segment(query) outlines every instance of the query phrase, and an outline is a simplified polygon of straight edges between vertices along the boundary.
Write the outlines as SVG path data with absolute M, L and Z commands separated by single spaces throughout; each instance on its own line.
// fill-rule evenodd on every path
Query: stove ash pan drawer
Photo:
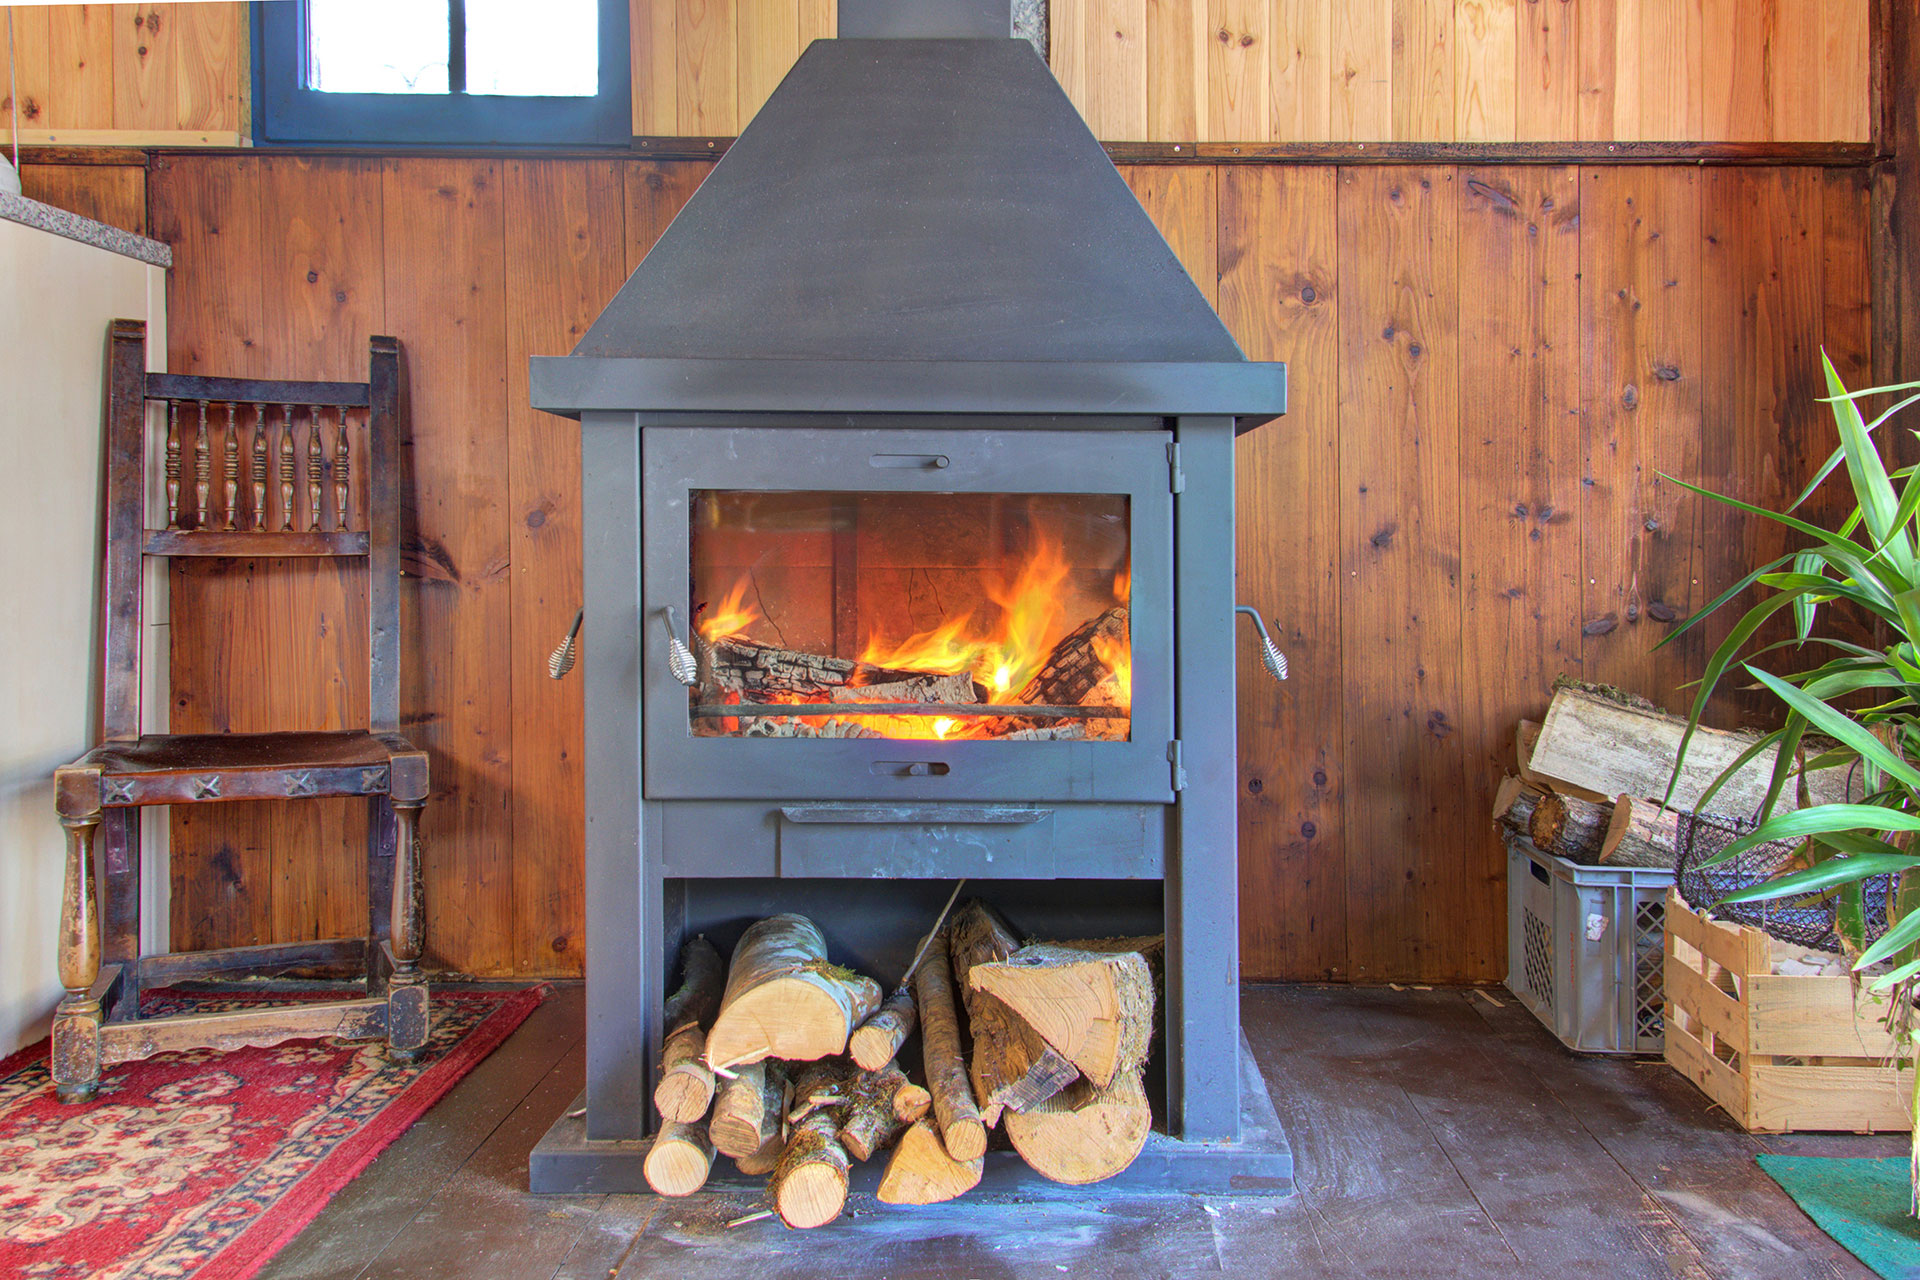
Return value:
M 1156 879 L 1164 876 L 1166 807 L 1158 805 L 793 803 L 783 804 L 661 803 L 659 856 L 665 877 L 754 877 L 868 879 Z

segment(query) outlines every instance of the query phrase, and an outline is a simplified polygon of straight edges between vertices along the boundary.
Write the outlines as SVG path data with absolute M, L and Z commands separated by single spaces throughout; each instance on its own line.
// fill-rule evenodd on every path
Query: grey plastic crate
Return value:
M 1590 1053 L 1661 1054 L 1664 1036 L 1663 978 L 1665 898 L 1676 877 L 1673 869 L 1587 867 L 1541 851 L 1525 840 L 1508 840 L 1509 970 L 1506 985 L 1535 1016 L 1569 1048 Z

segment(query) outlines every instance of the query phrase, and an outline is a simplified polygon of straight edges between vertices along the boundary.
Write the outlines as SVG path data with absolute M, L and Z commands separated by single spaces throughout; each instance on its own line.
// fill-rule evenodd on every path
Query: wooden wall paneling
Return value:
M 632 129 L 635 136 L 665 136 L 679 133 L 679 46 L 677 30 L 677 5 L 670 0 L 629 0 Z
M 666 162 L 634 161 L 625 165 L 625 270 L 630 275 L 713 167 L 706 162 L 694 161 Z
M 1705 45 L 1701 6 L 1694 0 L 1678 3 L 1657 3 L 1653 0 L 1632 0 L 1638 16 L 1632 33 L 1635 49 L 1631 86 L 1638 100 L 1633 108 L 1631 132 L 1616 130 L 1617 139 L 1686 140 L 1723 137 L 1704 131 L 1704 83 L 1700 68 L 1710 46 Z M 1710 56 L 1724 57 L 1718 50 Z
M 1578 513 L 1583 539 L 1580 668 L 1584 678 L 1634 691 L 1683 714 L 1692 696 L 1683 686 L 1698 677 L 1708 655 L 1703 632 L 1696 629 L 1662 650 L 1653 648 L 1712 595 L 1695 579 L 1703 556 L 1702 504 L 1662 475 L 1694 481 L 1699 474 L 1702 388 L 1700 174 L 1685 168 L 1595 167 L 1581 173 L 1582 442 L 1579 455 L 1586 465 Z
M 1517 11 L 1515 139 L 1522 140 L 1568 140 L 1581 138 L 1579 89 L 1578 24 L 1573 0 L 1520 0 Z
M 1872 42 L 1870 36 L 1870 5 L 1859 0 L 1821 0 L 1819 7 L 1821 45 L 1816 80 L 1820 93 L 1819 116 L 1811 137 L 1826 140 L 1866 140 L 1872 135 L 1869 85 L 1872 79 Z
M 1213 35 L 1209 45 L 1209 111 L 1207 140 L 1232 141 L 1268 141 L 1273 122 L 1270 106 L 1270 14 L 1265 0 L 1208 0 Z
M 799 46 L 802 53 L 814 40 L 832 38 L 837 34 L 837 0 L 799 0 Z
M 1848 66 L 1829 67 L 1825 64 L 1826 36 L 1824 15 L 1825 0 L 1773 0 L 1773 28 L 1766 70 L 1773 125 L 1769 136 L 1786 141 L 1823 138 L 1823 81 L 1837 74 L 1848 74 Z M 1863 61 L 1850 69 L 1858 85 L 1865 85 L 1867 72 Z M 1836 96 L 1842 96 L 1836 84 Z
M 168 274 L 168 369 L 187 373 L 271 376 L 260 323 L 266 269 L 260 238 L 262 161 L 253 157 L 162 157 L 150 171 L 153 234 L 173 246 L 175 268 Z M 274 879 L 261 807 L 250 804 L 177 806 L 170 814 L 170 939 L 176 951 L 262 943 L 272 940 Z M 244 593 L 256 562 L 175 561 L 170 578 L 170 731 L 182 733 L 238 729 L 219 677 L 221 660 L 238 663 L 264 689 L 275 672 L 251 647 L 259 634 L 226 626 L 205 611 L 204 600 Z
M 1147 0 L 1147 84 L 1148 140 L 1186 142 L 1212 137 L 1210 75 L 1213 32 L 1207 4 L 1200 0 Z M 1052 12 L 1067 13 L 1086 0 L 1061 0 Z
M 528 407 L 528 357 L 568 353 L 625 280 L 624 253 L 609 252 L 611 244 L 624 242 L 624 163 L 615 161 L 510 161 L 505 165 L 506 244 L 508 510 L 511 539 L 512 850 L 515 972 L 577 976 L 583 971 L 584 819 L 581 676 L 555 681 L 546 673 L 546 658 L 565 633 L 582 601 L 579 424 Z
M 1774 136 L 1773 94 L 1768 81 L 1775 52 L 1774 4 L 1758 4 L 1751 0 L 1700 0 L 1701 56 L 1696 64 L 1702 93 L 1704 136 L 1728 140 L 1762 140 Z
M 1616 39 L 1620 6 L 1636 5 L 1639 0 L 1582 0 L 1572 7 L 1578 87 L 1578 139 L 1585 141 L 1615 141 L 1616 81 L 1620 59 Z
M 1051 70 L 1062 89 L 1098 136 L 1100 130 L 1093 123 L 1089 94 L 1090 82 L 1088 31 L 1099 23 L 1103 0 L 1058 0 L 1048 6 L 1048 57 Z
M 801 48 L 798 11 L 793 0 L 734 0 L 736 9 L 737 67 L 737 129 L 744 129 L 797 59 Z
M 1139 165 L 1120 167 L 1120 173 L 1210 304 L 1219 308 L 1219 235 L 1222 225 L 1216 188 L 1223 169 L 1215 166 Z
M 1394 53 L 1395 35 L 1394 16 L 1389 0 L 1358 0 L 1334 5 L 1332 17 L 1332 69 L 1331 140 L 1369 142 L 1394 138 Z
M 114 73 L 114 128 L 122 130 L 161 130 L 175 128 L 174 117 L 178 109 L 178 57 L 176 53 L 175 6 L 148 3 L 113 5 Z
M 1392 137 L 1406 141 L 1451 141 L 1455 139 L 1454 0 L 1392 0 L 1393 64 Z
M 675 6 L 675 32 L 677 52 L 677 134 L 697 136 L 733 136 L 739 132 L 736 13 L 734 0 L 672 0 Z
M 1344 770 L 1351 976 L 1357 980 L 1485 975 L 1494 967 L 1490 939 L 1460 938 L 1454 925 L 1486 887 L 1458 856 L 1462 833 L 1483 826 L 1485 815 L 1469 812 L 1462 742 L 1460 571 L 1461 546 L 1455 174 L 1450 168 L 1353 167 L 1339 174 L 1340 531 L 1342 558 L 1341 648 L 1345 654 Z
M 12 74 L 11 87 L 0 103 L 7 111 L 9 128 L 17 101 L 18 117 L 22 128 L 54 128 L 58 123 L 49 110 L 51 84 L 53 80 L 48 28 L 50 7 L 44 6 L 16 6 L 0 16 L 12 21 L 0 21 L 0 51 L 6 54 Z
M 23 163 L 21 171 L 23 195 L 138 234 L 147 234 L 146 169 L 138 165 L 47 165 Z
M 1801 169 L 1710 170 L 1704 171 L 1702 207 L 1704 372 L 1701 473 L 1704 486 L 1777 510 L 1790 502 L 1832 446 L 1831 414 L 1817 399 L 1825 393 L 1819 362 L 1822 193 L 1816 171 Z M 1766 520 L 1728 518 L 1703 499 L 1694 499 L 1703 528 L 1704 564 L 1697 576 L 1708 599 L 1742 574 L 1798 545 L 1798 536 Z M 1727 719 L 1774 720 L 1778 703 L 1769 696 L 1725 687 L 1716 706 Z M 1783 613 L 1756 638 L 1762 644 L 1791 635 L 1790 620 Z M 1716 643 L 1738 614 L 1730 613 L 1707 633 L 1708 644 Z M 1773 655 L 1768 665 L 1797 661 L 1793 655 Z M 1751 592 L 1736 607 L 1759 598 Z
M 1581 397 L 1579 229 L 1583 220 L 1577 172 L 1570 167 L 1530 167 L 1461 169 L 1455 184 L 1459 201 L 1459 378 L 1462 394 L 1460 441 L 1462 468 L 1463 720 L 1454 744 L 1466 767 L 1467 814 L 1471 820 L 1492 812 L 1494 791 L 1511 766 L 1517 721 L 1544 717 L 1555 676 L 1579 671 L 1581 627 Z M 1496 973 L 1505 944 L 1505 849 L 1485 821 L 1468 821 L 1457 828 L 1448 876 L 1461 896 L 1454 919 L 1456 951 L 1445 960 L 1457 976 Z
M 1271 138 L 1276 141 L 1307 141 L 1328 139 L 1332 126 L 1333 95 L 1332 52 L 1333 0 L 1271 0 L 1269 26 L 1271 33 L 1270 91 L 1272 100 Z
M 1519 0 L 1458 0 L 1455 12 L 1454 77 L 1455 116 L 1454 138 L 1464 141 L 1513 140 L 1518 134 Z
M 1340 302 L 1336 171 L 1330 168 L 1230 167 L 1220 170 L 1219 312 L 1251 359 L 1288 362 L 1291 406 L 1287 416 L 1243 437 L 1238 443 L 1239 597 L 1273 620 L 1291 664 L 1291 680 L 1277 688 L 1257 664 L 1251 637 L 1241 636 L 1240 796 L 1241 972 L 1245 978 L 1343 978 L 1349 975 L 1348 886 L 1343 815 L 1345 656 L 1341 617 Z
M 507 476 L 504 214 L 498 168 L 491 160 L 388 160 L 381 187 L 388 326 L 406 345 L 410 436 L 408 497 L 415 524 L 404 541 L 411 575 L 402 599 L 408 652 L 403 659 L 402 718 L 404 730 L 430 751 L 434 792 L 422 818 L 429 957 L 434 965 L 475 973 L 508 973 L 515 965 L 511 834 L 512 670 Z
M 1149 137 L 1148 100 L 1147 0 L 1097 0 L 1083 34 L 1087 42 L 1085 58 L 1088 76 L 1086 116 L 1095 134 L 1102 139 L 1143 140 Z
M 247 38 L 244 7 L 237 3 L 182 3 L 171 6 L 173 56 L 176 60 L 175 75 L 176 105 L 168 129 L 238 130 L 242 126 L 240 100 L 248 62 L 243 49 Z
M 59 126 L 75 129 L 102 129 L 114 127 L 114 71 L 113 8 L 105 5 L 58 5 L 44 10 L 48 62 L 47 95 L 47 118 Z

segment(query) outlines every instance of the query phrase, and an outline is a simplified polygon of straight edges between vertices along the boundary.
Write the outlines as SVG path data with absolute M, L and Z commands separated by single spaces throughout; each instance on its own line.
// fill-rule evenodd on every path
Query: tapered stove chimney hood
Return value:
M 813 43 L 570 355 L 532 360 L 533 406 L 574 417 L 586 410 L 797 413 L 1214 414 L 1234 416 L 1243 430 L 1285 412 L 1285 366 L 1246 360 L 1030 44 L 1012 37 L 1008 0 L 840 0 L 840 38 Z

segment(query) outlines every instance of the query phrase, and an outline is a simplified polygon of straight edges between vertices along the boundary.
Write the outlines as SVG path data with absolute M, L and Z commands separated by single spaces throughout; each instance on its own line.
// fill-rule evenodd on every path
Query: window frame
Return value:
M 503 96 L 460 93 L 430 94 L 327 93 L 305 87 L 307 0 L 253 0 L 251 7 L 253 38 L 253 135 L 259 145 L 428 146 L 630 146 L 632 135 L 629 25 L 627 0 L 599 0 L 598 94 L 588 97 Z

